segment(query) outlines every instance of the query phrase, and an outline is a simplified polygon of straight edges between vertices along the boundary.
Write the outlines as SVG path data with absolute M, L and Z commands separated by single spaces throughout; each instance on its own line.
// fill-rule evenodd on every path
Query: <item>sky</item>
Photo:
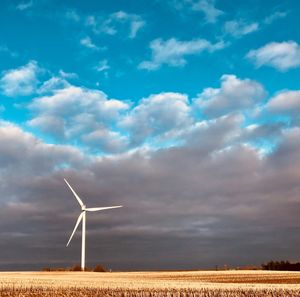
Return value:
M 300 70 L 299 1 L 188 0 L 114 1 L 2 0 L 0 7 L 0 270 L 38 270 L 44 267 L 69 267 L 80 262 L 80 232 L 76 233 L 69 247 L 65 247 L 80 211 L 79 206 L 64 182 L 66 177 L 88 207 L 124 205 L 122 209 L 87 214 L 87 267 L 99 264 L 115 270 L 193 269 L 229 266 L 259 265 L 270 260 L 300 261 L 299 247 L 300 243 Z

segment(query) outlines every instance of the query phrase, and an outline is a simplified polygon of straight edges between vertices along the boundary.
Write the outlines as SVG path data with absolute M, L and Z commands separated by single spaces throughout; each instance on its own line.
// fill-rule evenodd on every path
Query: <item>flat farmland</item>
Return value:
M 300 272 L 250 271 L 186 271 L 182 272 L 113 272 L 109 273 L 79 272 L 0 272 L 0 296 L 70 296 L 86 296 L 90 297 L 95 296 L 170 296 L 208 296 L 212 297 L 217 296 L 226 296 L 230 297 L 247 296 L 274 296 L 300 296 Z

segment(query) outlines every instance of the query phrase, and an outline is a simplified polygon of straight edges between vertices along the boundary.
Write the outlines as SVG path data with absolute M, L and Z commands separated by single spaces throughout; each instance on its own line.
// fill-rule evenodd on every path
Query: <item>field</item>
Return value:
M 161 296 L 192 297 L 215 297 L 219 296 L 234 297 L 244 296 L 255 297 L 300 296 L 300 272 L 243 271 L 190 271 L 186 272 L 114 272 L 110 273 L 76 272 L 4 272 L 0 273 L 0 297 L 20 296 L 25 297 L 51 296 L 72 297 L 95 297 L 99 296 L 136 297 Z

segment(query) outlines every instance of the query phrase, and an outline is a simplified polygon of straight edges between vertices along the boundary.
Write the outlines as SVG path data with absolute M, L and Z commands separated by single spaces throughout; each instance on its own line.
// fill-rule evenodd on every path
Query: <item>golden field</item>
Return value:
M 82 297 L 86 296 L 90 297 L 103 296 L 133 296 L 138 297 L 155 296 L 200 297 L 205 296 L 214 297 L 221 296 L 232 297 L 247 296 L 251 297 L 300 296 L 300 272 L 256 271 L 186 271 L 182 272 L 114 272 L 110 273 L 80 272 L 0 272 L 0 297 L 21 296 L 25 297 L 30 296 L 55 296 Z

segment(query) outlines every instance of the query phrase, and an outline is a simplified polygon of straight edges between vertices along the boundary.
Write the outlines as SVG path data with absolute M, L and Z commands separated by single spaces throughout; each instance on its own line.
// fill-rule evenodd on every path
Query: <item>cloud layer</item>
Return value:
M 26 127 L 47 136 L 49 141 L 73 145 L 93 154 L 115 154 L 128 152 L 142 147 L 159 148 L 182 145 L 186 142 L 186 135 L 198 125 L 206 125 L 212 120 L 233 114 L 238 115 L 242 120 L 241 125 L 252 127 L 252 136 L 259 115 L 267 114 L 283 126 L 288 122 L 298 122 L 297 112 L 298 91 L 283 91 L 267 102 L 267 92 L 259 82 L 245 78 L 239 78 L 232 74 L 223 75 L 220 79 L 220 88 L 205 88 L 194 98 L 189 98 L 186 94 L 171 92 L 164 92 L 151 95 L 136 102 L 125 100 L 110 98 L 102 91 L 73 85 L 66 79 L 72 79 L 73 75 L 60 74 L 41 81 L 35 77 L 34 84 L 30 78 L 30 92 L 37 94 L 28 104 L 24 104 L 30 116 L 26 123 Z M 17 73 L 25 69 L 29 71 L 33 68 L 42 69 L 33 61 L 22 67 L 4 72 L 2 80 L 6 80 L 9 73 Z M 10 84 L 19 84 L 19 75 L 10 79 Z M 267 140 L 267 145 L 271 147 L 274 145 Z M 256 141 L 255 138 L 247 141 L 252 143 Z M 8 95 L 7 90 L 3 90 L 4 94 Z M 266 123 L 267 126 L 273 123 Z
M 215 117 L 229 113 L 235 111 L 241 111 L 246 109 L 253 108 L 256 104 L 261 103 L 265 96 L 265 91 L 262 85 L 255 81 L 252 81 L 248 79 L 242 80 L 238 78 L 234 75 L 223 75 L 221 78 L 221 88 L 217 89 L 211 88 L 207 88 L 199 95 L 195 102 L 196 105 L 201 108 L 206 115 Z
M 230 20 L 232 21 L 227 21 L 224 25 L 224 29 L 226 33 L 231 35 L 237 38 L 244 36 L 259 30 L 259 25 L 257 22 L 249 23 L 244 22 L 246 21 L 240 20 Z
M 20 96 L 24 96 L 33 94 L 35 90 L 38 83 L 38 79 L 37 76 L 39 71 L 41 71 L 35 61 L 30 61 L 29 63 L 21 67 L 3 72 L 2 77 L 0 81 L 0 87 L 5 96 L 11 97 Z
M 150 48 L 152 52 L 152 57 L 150 61 L 144 61 L 138 65 L 140 69 L 154 70 L 158 69 L 161 65 L 166 64 L 170 66 L 177 67 L 185 66 L 186 62 L 185 56 L 199 54 L 204 51 L 213 52 L 221 49 L 225 47 L 225 44 L 221 41 L 217 43 L 213 44 L 208 41 L 204 39 L 199 39 L 188 41 L 182 41 L 172 38 L 165 41 L 161 39 L 157 39 L 153 40 L 150 44 Z
M 300 67 L 300 48 L 299 44 L 294 41 L 288 41 L 284 42 L 273 42 L 269 43 L 262 47 L 255 50 L 251 50 L 246 56 L 255 63 L 258 68 L 264 65 L 270 66 L 277 69 L 281 71 L 286 71 L 290 69 Z
M 15 126 L 4 122 L 0 127 L 1 150 L 1 190 L 6 199 L 1 202 L 1 226 L 7 226 L 0 235 L 3 267 L 12 267 L 17 260 L 24 267 L 39 268 L 43 265 L 60 266 L 73 264 L 79 261 L 80 251 L 79 234 L 66 251 L 65 245 L 79 211 L 77 202 L 63 182 L 63 176 L 68 179 L 88 206 L 103 206 L 116 203 L 124 205 L 124 209 L 88 216 L 88 265 L 94 265 L 99 262 L 114 269 L 200 268 L 226 264 L 231 265 L 256 264 L 274 257 L 297 258 L 297 250 L 286 247 L 286 242 L 300 243 L 294 232 L 298 227 L 299 198 L 299 173 L 300 130 L 296 128 L 283 132 L 281 143 L 274 152 L 262 159 L 258 151 L 250 146 L 235 142 L 236 136 L 240 131 L 240 118 L 235 116 L 225 116 L 194 127 L 185 135 L 187 143 L 183 146 L 153 151 L 141 150 L 116 157 L 91 158 L 68 146 L 46 144 Z

